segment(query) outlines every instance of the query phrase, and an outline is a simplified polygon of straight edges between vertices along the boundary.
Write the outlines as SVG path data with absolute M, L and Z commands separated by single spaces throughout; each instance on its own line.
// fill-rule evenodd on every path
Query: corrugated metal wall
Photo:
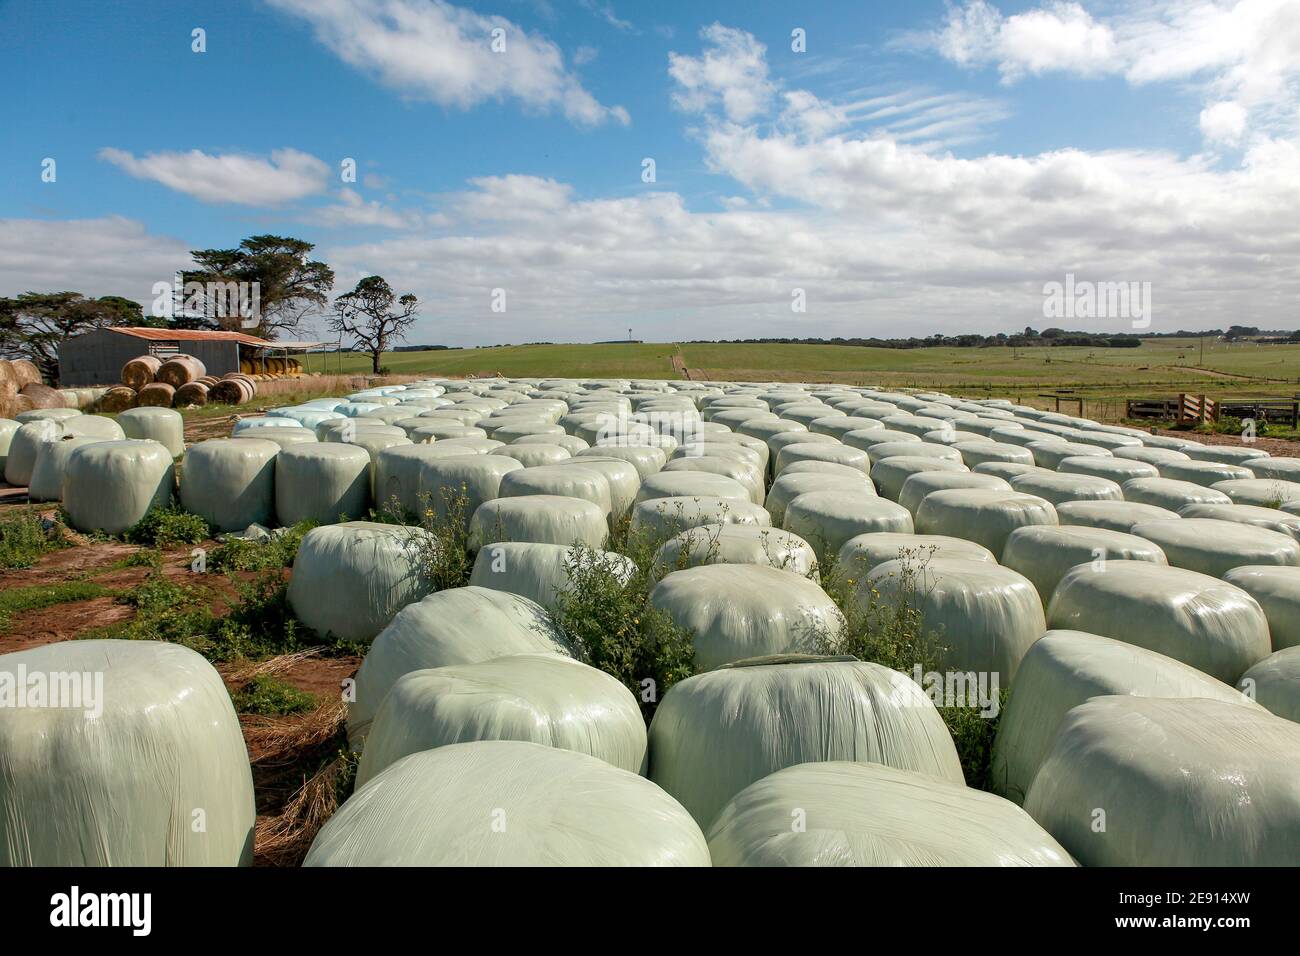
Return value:
M 219 376 L 239 370 L 239 346 L 237 342 L 215 341 L 188 341 L 171 343 L 155 342 L 108 330 L 95 330 L 67 340 L 60 347 L 60 387 L 111 386 L 120 382 L 121 369 L 129 360 L 150 352 L 150 346 L 178 346 L 177 351 L 194 356 L 203 362 L 209 374 Z

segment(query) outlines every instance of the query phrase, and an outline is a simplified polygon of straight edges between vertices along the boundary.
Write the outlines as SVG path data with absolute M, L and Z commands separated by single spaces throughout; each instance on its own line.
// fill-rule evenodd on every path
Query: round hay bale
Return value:
M 1092 500 L 1121 501 L 1124 497 L 1120 485 L 1108 479 L 1086 475 L 1044 471 L 1028 473 L 1012 478 L 1009 483 L 1014 491 L 1025 494 L 1035 495 L 1056 505 L 1071 501 Z
M 142 355 L 128 361 L 123 367 L 120 374 L 120 380 L 125 386 L 137 391 L 154 382 L 162 362 L 158 357 L 151 355 Z
M 584 569 L 593 566 L 609 571 L 626 584 L 636 572 L 636 565 L 631 559 L 615 552 L 579 552 L 569 546 L 532 542 L 496 542 L 480 550 L 475 560 L 469 585 L 502 591 L 528 598 L 549 609 L 555 606 L 558 596 L 569 587 L 571 570 L 576 562 Z
M 185 509 L 204 518 L 216 532 L 242 531 L 253 524 L 270 525 L 275 515 L 275 458 L 282 447 L 274 442 L 241 437 L 203 441 L 191 445 L 183 460 L 180 483 L 180 500 Z
M 619 458 L 633 465 L 642 480 L 653 474 L 658 473 L 664 466 L 667 460 L 667 453 L 661 448 L 644 446 L 638 447 L 613 447 L 591 447 L 576 452 L 573 458 L 578 459 L 585 457 L 604 457 Z
M 503 476 L 499 489 L 499 495 L 502 499 L 521 496 L 558 496 L 575 498 L 595 504 L 605 516 L 606 521 L 612 528 L 613 514 L 612 496 L 609 482 L 603 473 L 595 469 L 580 467 L 561 467 L 552 465 L 520 468 Z M 559 544 L 571 544 L 573 541 L 555 541 Z M 537 540 L 529 538 L 521 540 Z
M 161 364 L 155 373 L 154 380 L 169 385 L 174 389 L 178 388 L 182 385 L 192 382 L 206 375 L 206 369 L 201 361 L 194 356 L 183 354 L 179 354 Z
M 148 406 L 170 408 L 174 402 L 175 394 L 173 387 L 169 384 L 159 382 L 155 382 L 145 386 L 137 394 L 137 406 Z
M 191 382 L 183 385 L 176 390 L 173 399 L 175 405 L 183 407 L 188 406 L 201 406 L 206 405 L 209 395 L 209 386 L 201 382 Z
M 138 393 L 128 386 L 115 386 L 108 389 L 100 401 L 100 408 L 104 411 L 110 413 L 121 412 L 136 407 L 138 403 Z
M 192 384 L 201 384 L 207 386 L 209 388 L 218 383 L 221 379 L 218 377 L 210 375 L 205 375 Z
M 924 471 L 913 474 L 906 478 L 899 492 L 898 503 L 908 510 L 914 517 L 921 503 L 928 494 L 936 491 L 955 488 L 978 488 L 1011 491 L 1011 484 L 1001 478 L 990 475 L 965 472 Z
M 165 447 L 154 441 L 125 439 L 118 441 L 97 441 L 75 449 L 66 466 L 63 488 L 64 506 L 73 528 L 85 532 L 101 531 L 113 535 L 121 534 L 140 521 L 151 508 L 167 506 L 171 502 L 175 485 L 175 472 L 171 456 Z
M 419 494 L 427 496 L 427 503 L 422 503 L 421 507 L 431 508 L 439 521 L 448 521 L 455 512 L 467 528 L 472 517 L 482 504 L 499 496 L 501 483 L 506 475 L 524 467 L 517 461 L 508 457 L 489 454 L 462 454 L 425 459 L 419 473 Z
M 276 514 L 280 523 L 287 526 L 304 520 L 323 525 L 355 520 L 365 515 L 370 499 L 370 454 L 364 449 L 351 444 L 319 442 L 304 443 L 281 449 L 276 455 L 274 479 Z
M 252 383 L 243 379 L 225 378 L 208 389 L 207 398 L 209 402 L 214 404 L 237 405 L 244 404 L 252 400 L 255 395 L 255 388 Z
M 20 394 L 28 399 L 36 409 L 61 409 L 66 407 L 58 391 L 37 382 L 26 384 L 20 388 Z
M 28 488 L 28 498 L 32 501 L 61 501 L 63 496 L 63 482 L 69 458 L 77 448 L 104 439 L 92 436 L 62 435 L 52 440 L 43 442 L 39 445 Z
M 1218 577 L 1237 567 L 1248 565 L 1300 566 L 1300 542 L 1289 535 L 1250 525 L 1207 518 L 1179 518 L 1141 522 L 1133 527 L 1132 533 L 1159 545 L 1164 551 L 1170 565 Z
M 608 511 L 591 501 L 576 497 L 545 494 L 532 494 L 497 498 L 483 503 L 475 510 L 469 525 L 468 547 L 472 553 L 496 542 L 529 542 L 566 545 L 582 545 L 603 550 L 609 535 Z
M 974 542 L 946 536 L 888 532 L 872 532 L 850 538 L 840 550 L 836 560 L 850 578 L 863 579 L 876 567 L 888 561 L 899 560 L 907 562 L 909 566 L 920 566 L 937 557 L 968 559 L 996 564 L 998 559 L 986 548 Z
M 914 456 L 909 454 L 892 456 L 873 460 L 872 478 L 880 496 L 891 501 L 897 501 L 906 480 L 916 474 L 927 472 L 942 472 L 965 473 L 969 470 L 961 461 L 928 456 Z M 946 450 L 946 446 L 931 446 Z
M 73 418 L 80 417 L 81 413 L 73 409 L 61 408 L 51 409 L 33 409 L 19 413 L 15 418 L 19 423 L 24 424 L 40 420 L 56 421 L 61 423 Z
M 999 563 L 1020 573 L 1034 584 L 1045 608 L 1061 579 L 1076 565 L 1097 562 L 1099 567 L 1111 560 L 1144 561 L 1159 565 L 1168 564 L 1166 556 L 1159 546 L 1137 535 L 1101 528 L 1077 526 L 1032 526 L 1016 529 L 1008 538 Z
M 900 505 L 882 498 L 835 490 L 808 491 L 793 499 L 785 508 L 782 528 L 800 536 L 812 546 L 820 562 L 827 564 L 834 560 L 845 543 L 857 535 L 875 532 L 911 533 L 913 529 L 912 515 Z
M 42 384 L 42 377 L 36 365 L 27 359 L 14 359 L 9 361 L 10 369 L 19 392 L 25 392 L 28 386 Z
M 1180 515 L 1176 512 L 1153 505 L 1130 501 L 1087 500 L 1065 502 L 1056 506 L 1059 525 L 1082 526 L 1105 529 L 1130 534 L 1134 526 L 1144 521 L 1175 518 Z

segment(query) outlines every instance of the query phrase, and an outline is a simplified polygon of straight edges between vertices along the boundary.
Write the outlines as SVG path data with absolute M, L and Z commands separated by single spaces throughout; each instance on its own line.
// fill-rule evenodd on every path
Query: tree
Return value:
M 329 330 L 354 338 L 356 350 L 368 352 L 372 357 L 372 369 L 375 374 L 380 373 L 381 354 L 388 349 L 391 340 L 405 338 L 405 332 L 416 320 L 418 301 L 414 294 L 408 292 L 399 298 L 384 279 L 378 276 L 370 276 L 360 280 L 352 291 L 337 297 L 334 304 L 334 313 L 329 320 Z
M 243 328 L 253 334 L 273 339 L 281 332 L 296 332 L 307 315 L 325 309 L 334 281 L 334 272 L 327 264 L 308 258 L 315 245 L 298 239 L 271 235 L 260 235 L 245 239 L 238 248 L 197 250 L 190 252 L 197 268 L 183 273 L 184 284 L 201 283 L 205 291 L 197 298 L 186 294 L 186 303 L 209 318 L 203 319 L 176 317 L 176 326 Z M 226 302 L 208 293 L 209 284 L 256 283 L 257 295 L 256 325 L 244 326 L 238 314 L 222 316 Z
M 58 349 L 65 339 L 93 329 L 112 326 L 139 325 L 144 321 L 141 304 L 118 296 L 108 296 L 97 299 L 86 298 L 79 293 L 66 291 L 54 293 L 23 293 L 13 298 L 0 298 L 0 354 L 7 358 L 26 358 L 33 362 L 47 381 L 56 383 L 59 373 Z

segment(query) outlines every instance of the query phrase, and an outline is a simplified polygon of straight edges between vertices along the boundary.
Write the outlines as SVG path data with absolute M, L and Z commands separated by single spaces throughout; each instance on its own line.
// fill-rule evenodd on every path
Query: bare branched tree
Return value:
M 411 292 L 398 297 L 385 280 L 378 276 L 370 276 L 360 280 L 352 291 L 335 298 L 333 315 L 328 320 L 330 331 L 351 337 L 358 347 L 371 355 L 373 372 L 379 375 L 382 352 L 388 351 L 391 341 L 405 338 L 405 331 L 417 320 L 418 298 Z

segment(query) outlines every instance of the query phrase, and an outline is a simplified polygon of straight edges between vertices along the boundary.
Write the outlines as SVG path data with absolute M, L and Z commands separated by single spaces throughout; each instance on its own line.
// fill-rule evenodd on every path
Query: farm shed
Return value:
M 191 355 L 202 361 L 208 374 L 219 377 L 232 372 L 239 372 L 241 359 L 254 362 L 254 370 L 266 358 L 316 347 L 319 343 L 299 342 L 274 342 L 235 331 L 211 331 L 126 327 L 108 327 L 90 331 L 66 340 L 59 348 L 60 387 L 110 386 L 119 383 L 123 366 L 132 359 L 144 354 L 152 354 L 165 361 L 178 353 Z

